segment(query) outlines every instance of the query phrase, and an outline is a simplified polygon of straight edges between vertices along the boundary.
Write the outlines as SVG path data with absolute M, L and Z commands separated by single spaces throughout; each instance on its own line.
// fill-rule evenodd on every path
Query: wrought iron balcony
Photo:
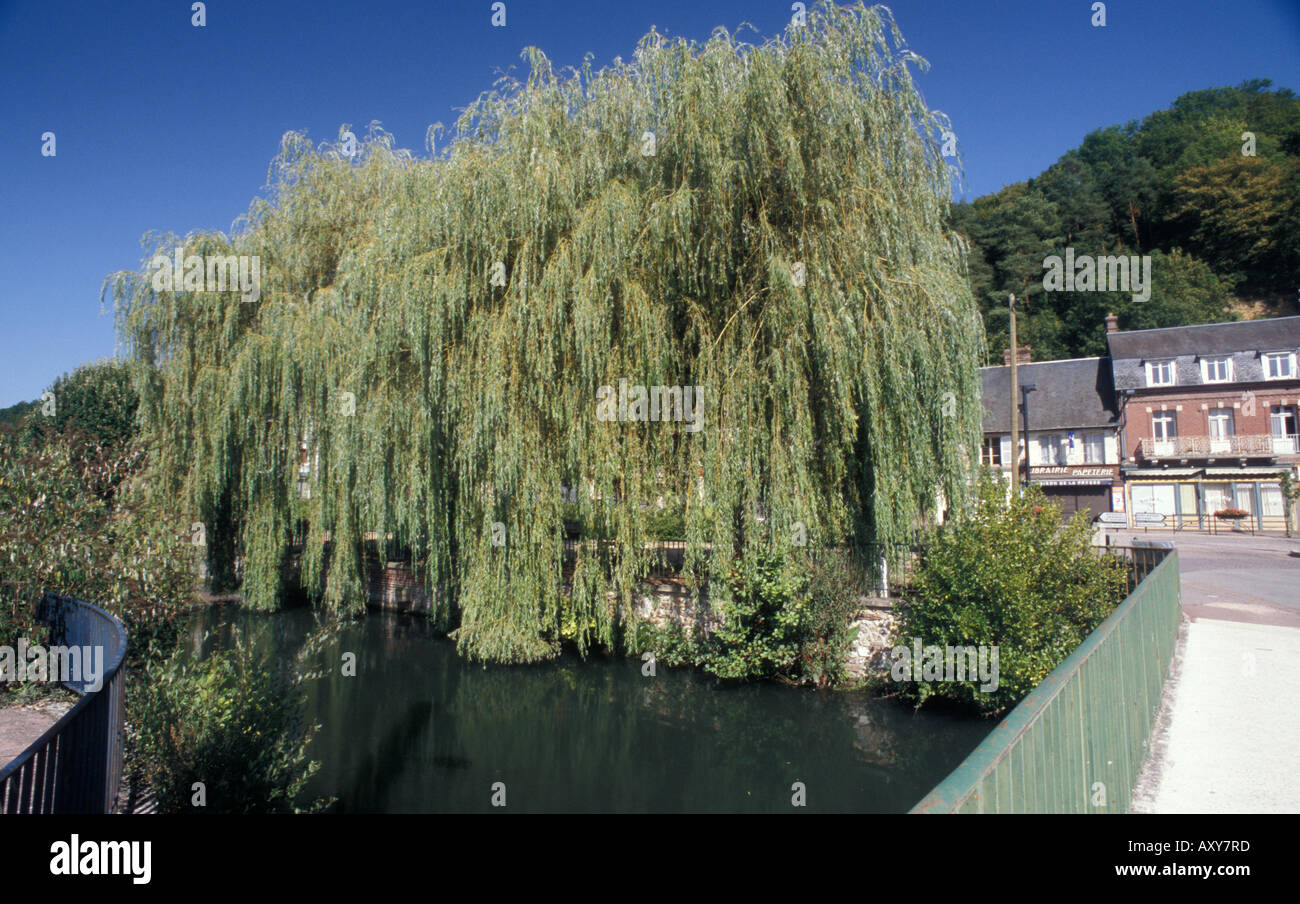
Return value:
M 1271 456 L 1297 453 L 1300 448 L 1297 435 L 1241 434 L 1221 437 L 1201 435 L 1171 437 L 1167 439 L 1141 438 L 1140 449 L 1142 457 L 1149 460 L 1192 457 L 1203 458 L 1218 456 Z

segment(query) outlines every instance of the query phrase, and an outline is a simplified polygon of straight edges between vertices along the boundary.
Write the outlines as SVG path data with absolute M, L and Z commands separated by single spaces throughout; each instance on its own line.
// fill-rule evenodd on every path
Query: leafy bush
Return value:
M 843 677 L 845 662 L 852 639 L 851 621 L 860 609 L 860 598 L 863 594 L 863 570 L 848 551 L 826 550 L 811 560 L 806 592 L 807 600 L 805 623 L 801 628 L 799 660 L 802 675 L 820 688 L 836 683 Z
M 233 813 L 314 812 L 325 809 L 331 802 L 317 799 L 301 810 L 296 801 L 320 764 L 310 760 L 305 749 L 318 726 L 306 725 L 300 683 L 303 677 L 286 665 L 253 654 L 251 645 L 238 636 L 233 647 L 198 660 L 180 648 L 137 690 L 136 723 L 146 778 L 164 812 Z M 192 806 L 195 782 L 204 783 L 206 806 Z
M 134 440 L 134 420 L 138 402 L 126 362 L 89 364 L 59 378 L 51 387 L 54 413 L 46 415 L 45 398 L 28 404 L 22 417 L 0 427 L 0 640 L 36 630 L 30 620 L 43 590 L 72 595 L 108 608 L 130 624 L 138 621 L 131 604 L 148 601 L 152 608 L 180 601 L 192 588 L 193 550 L 183 546 L 180 523 L 155 502 L 140 476 L 148 456 Z
M 825 688 L 841 679 L 851 638 L 850 623 L 859 606 L 863 574 L 849 553 L 830 549 L 806 560 L 789 559 L 778 554 L 763 555 L 747 567 L 739 564 L 727 578 L 724 591 L 714 596 L 722 623 L 712 634 L 688 633 L 674 620 L 661 625 L 636 622 L 628 639 L 628 650 L 654 650 L 657 660 L 669 666 L 691 665 L 724 679 L 775 679 L 793 683 L 809 682 Z
M 645 513 L 646 535 L 653 540 L 682 540 L 686 537 L 685 528 L 684 509 L 682 505 L 671 503 L 662 508 L 652 505 L 647 506 Z
M 69 432 L 75 432 L 85 437 L 91 444 L 117 448 L 129 443 L 135 437 L 135 422 L 139 399 L 131 380 L 130 365 L 124 361 L 110 360 L 81 366 L 72 372 L 59 377 L 48 390 L 53 396 L 53 416 L 44 415 L 44 398 L 35 403 L 27 419 L 27 433 L 34 438 L 58 437 Z
M 704 639 L 689 633 L 678 622 L 669 620 L 662 625 L 640 620 L 634 624 L 627 648 L 632 651 L 653 651 L 657 662 L 672 667 L 699 667 L 703 662 Z
M 919 706 L 932 697 L 943 697 L 993 714 L 1010 708 L 1043 680 L 1123 599 L 1127 580 L 1123 562 L 1091 549 L 1091 528 L 1085 513 L 1078 513 L 1062 526 L 1060 508 L 1048 503 L 1038 487 L 1028 487 L 1022 496 L 1008 500 L 1002 480 L 985 473 L 979 479 L 977 502 L 970 517 L 944 525 L 934 532 L 910 582 L 906 603 L 899 607 L 895 642 L 910 647 L 918 637 L 923 646 L 998 646 L 998 688 L 987 693 L 980 691 L 978 681 L 959 682 L 914 680 L 903 682 L 903 693 Z
M 1281 473 L 1279 483 L 1279 489 L 1283 502 L 1286 536 L 1291 538 L 1293 527 L 1293 515 L 1296 500 L 1300 497 L 1300 487 L 1296 483 L 1289 469 Z
M 779 556 L 760 554 L 750 567 L 738 566 L 727 579 L 728 592 L 721 605 L 722 624 L 708 639 L 708 648 L 702 664 L 707 671 L 722 678 L 748 679 L 792 676 L 798 663 L 802 631 L 808 607 L 805 597 L 806 579 L 794 577 Z
M 193 599 L 195 554 L 181 523 L 152 492 L 142 473 L 147 456 L 141 449 L 130 444 L 109 448 L 75 432 L 47 436 L 36 442 L 9 428 L 0 427 L 0 643 L 10 643 L 19 635 L 32 636 L 34 611 L 44 591 L 63 593 L 100 605 L 122 618 L 130 633 L 133 657 L 138 660 L 153 646 L 169 650 L 174 631 L 171 621 L 177 609 Z

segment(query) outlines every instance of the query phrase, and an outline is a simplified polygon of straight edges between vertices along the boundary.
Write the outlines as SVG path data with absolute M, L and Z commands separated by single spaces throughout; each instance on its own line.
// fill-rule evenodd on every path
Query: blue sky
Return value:
M 207 27 L 192 27 L 189 0 L 130 0 L 124 3 L 0 0 L 0 84 L 4 88 L 0 140 L 0 407 L 37 396 L 62 372 L 115 351 L 111 314 L 101 314 L 100 289 L 106 274 L 141 266 L 140 238 L 148 231 L 228 230 L 262 188 L 283 132 L 303 129 L 316 141 L 336 139 L 342 122 L 362 135 L 365 124 L 378 119 L 400 144 L 422 154 L 428 124 L 454 122 L 459 108 L 490 87 L 498 69 L 522 68 L 520 50 L 534 44 L 559 65 L 575 65 L 590 51 L 598 65 L 629 54 L 652 25 L 668 35 L 704 40 L 715 27 L 752 23 L 764 37 L 781 29 L 790 17 L 790 0 L 612 2 L 507 0 L 507 27 L 491 27 L 491 0 L 362 3 L 220 0 L 207 3 Z M 898 0 L 890 5 L 910 47 L 932 64 L 917 80 L 929 104 L 953 119 L 970 194 L 982 194 L 1039 173 L 1095 128 L 1143 117 L 1188 91 L 1261 77 L 1300 91 L 1300 0 L 1115 0 L 1106 4 L 1107 27 L 1091 27 L 1091 0 Z M 56 134 L 57 157 L 41 156 L 41 134 Z

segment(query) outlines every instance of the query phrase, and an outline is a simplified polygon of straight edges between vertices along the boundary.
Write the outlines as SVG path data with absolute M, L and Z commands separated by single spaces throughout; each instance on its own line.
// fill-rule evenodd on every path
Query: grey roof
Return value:
M 1021 385 L 1031 382 L 1036 384 L 1036 390 L 1028 394 L 1030 430 L 1088 427 L 1112 427 L 1117 424 L 1118 416 L 1109 358 L 1086 358 L 1022 364 L 1018 366 L 1018 380 Z M 987 433 L 1005 433 L 1010 431 L 1010 366 L 981 367 L 984 411 L 983 430 Z
M 1300 351 L 1300 316 L 1281 318 L 1110 333 L 1107 338 L 1113 362 L 1115 386 L 1120 390 L 1146 388 L 1145 362 L 1151 360 L 1174 359 L 1177 386 L 1201 385 L 1199 357 L 1228 355 L 1233 361 L 1233 383 L 1262 381 L 1264 377 L 1259 351 Z

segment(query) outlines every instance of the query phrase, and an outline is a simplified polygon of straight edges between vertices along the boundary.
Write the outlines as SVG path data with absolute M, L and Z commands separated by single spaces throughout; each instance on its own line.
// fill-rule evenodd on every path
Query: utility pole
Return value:
M 1021 408 L 1023 412 L 1025 444 L 1026 448 L 1024 482 L 1025 486 L 1029 486 L 1031 482 L 1029 445 L 1029 423 L 1027 395 L 1036 390 L 1036 382 L 1027 382 L 1021 386 Z
M 1018 376 L 1017 369 L 1018 347 L 1016 319 L 1015 294 L 1010 294 L 1009 299 L 1010 329 L 1010 390 L 1009 394 L 1011 431 L 1011 455 L 1012 459 L 1011 478 L 1011 497 L 1017 496 L 1019 476 L 1019 447 Z

